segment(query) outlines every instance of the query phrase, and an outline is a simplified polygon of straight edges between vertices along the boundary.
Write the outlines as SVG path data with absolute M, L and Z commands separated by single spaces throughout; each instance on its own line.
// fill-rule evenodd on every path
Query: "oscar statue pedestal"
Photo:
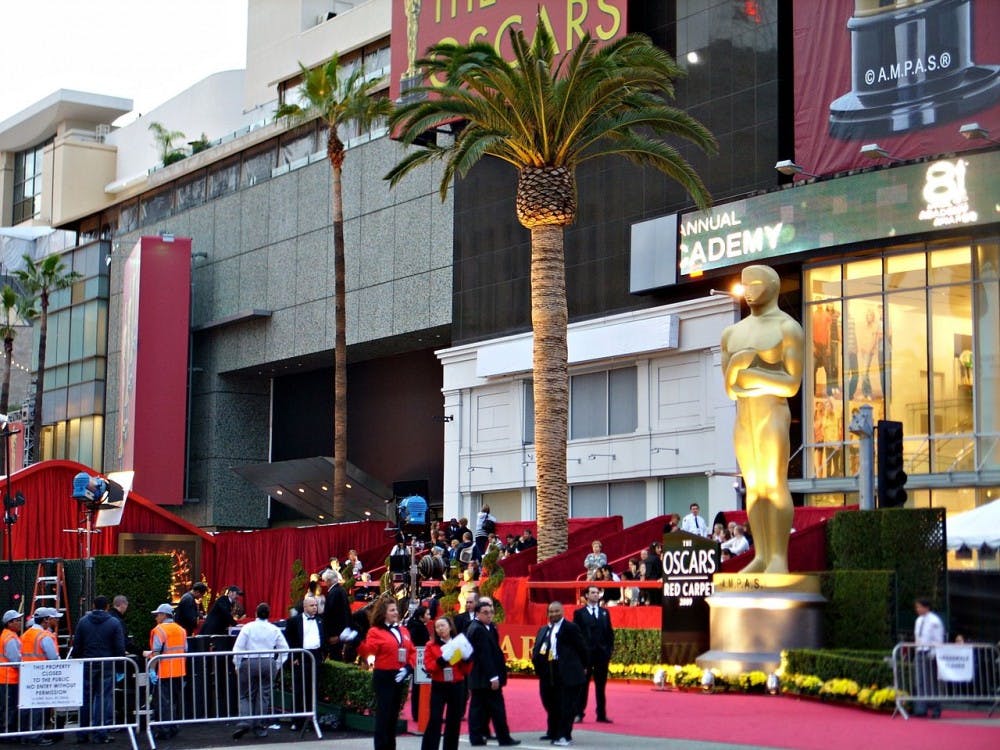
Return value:
M 780 665 L 780 652 L 786 648 L 821 648 L 821 612 L 825 599 L 821 596 L 819 576 L 799 574 L 735 574 L 716 574 L 713 578 L 714 593 L 707 600 L 710 610 L 710 650 L 699 656 L 695 662 L 703 669 L 717 668 L 728 675 L 757 670 L 772 672 Z

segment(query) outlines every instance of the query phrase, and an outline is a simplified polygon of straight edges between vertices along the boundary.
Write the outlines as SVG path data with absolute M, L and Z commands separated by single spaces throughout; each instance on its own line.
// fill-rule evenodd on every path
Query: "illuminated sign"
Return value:
M 529 36 L 534 27 L 536 15 L 540 12 L 542 21 L 551 33 L 560 54 L 574 48 L 588 31 L 598 41 L 608 41 L 625 35 L 627 30 L 627 0 L 564 0 L 541 3 L 536 0 L 393 0 L 390 97 L 399 98 L 402 83 L 403 90 L 422 83 L 416 76 L 415 60 L 423 56 L 429 47 L 442 42 L 465 44 L 473 42 L 486 42 L 491 44 L 509 59 L 508 29 L 524 27 Z
M 775 192 L 725 204 L 712 209 L 682 214 L 677 225 L 680 237 L 678 252 L 679 278 L 692 278 L 711 270 L 821 249 L 954 227 L 982 225 L 1000 220 L 1000 151 L 992 151 L 860 174 Z

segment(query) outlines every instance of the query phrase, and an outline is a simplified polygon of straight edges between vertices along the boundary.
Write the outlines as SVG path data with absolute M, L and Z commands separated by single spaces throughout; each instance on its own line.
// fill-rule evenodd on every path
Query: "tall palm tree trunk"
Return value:
M 568 493 L 566 467 L 567 432 L 568 424 L 567 309 L 565 293 L 565 267 L 562 225 L 550 225 L 531 227 L 531 311 L 534 336 L 533 345 L 536 475 L 537 496 L 538 554 L 539 562 L 566 550 L 568 523 Z
M 42 427 L 42 413 L 47 342 L 47 313 L 49 300 L 47 291 L 43 291 L 40 296 L 38 359 L 34 399 L 34 412 L 31 429 L 31 449 L 27 462 L 32 463 L 37 462 L 40 455 L 40 447 Z
M 333 489 L 333 521 L 344 521 L 347 477 L 347 383 L 345 251 L 342 187 L 342 170 L 344 154 L 343 143 L 338 147 L 332 138 L 328 150 L 332 171 L 332 203 L 334 242 L 335 318 L 334 418 L 334 466 Z

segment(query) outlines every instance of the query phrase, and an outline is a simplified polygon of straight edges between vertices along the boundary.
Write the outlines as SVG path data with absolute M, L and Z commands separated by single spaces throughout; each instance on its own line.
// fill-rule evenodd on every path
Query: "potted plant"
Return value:
M 187 154 L 181 149 L 174 146 L 175 141 L 184 139 L 184 133 L 179 131 L 171 131 L 158 122 L 151 122 L 148 128 L 153 134 L 154 140 L 157 146 L 162 163 L 164 167 L 186 158 Z

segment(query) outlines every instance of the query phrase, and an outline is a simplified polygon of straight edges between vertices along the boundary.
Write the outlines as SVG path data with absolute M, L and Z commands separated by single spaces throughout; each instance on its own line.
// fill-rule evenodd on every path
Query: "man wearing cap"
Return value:
M 241 629 L 234 646 L 234 659 L 239 681 L 239 703 L 241 716 L 266 716 L 272 712 L 272 685 L 275 675 L 281 668 L 288 656 L 288 643 L 279 628 L 269 622 L 270 608 L 269 603 L 263 602 L 256 607 L 256 619 Z M 267 720 L 257 718 L 253 723 L 254 735 L 259 738 L 267 737 Z M 251 721 L 245 720 L 238 723 L 232 737 L 239 740 L 251 727 Z
M 0 667 L 0 701 L 2 701 L 2 713 L 0 719 L 3 723 L 0 732 L 18 732 L 17 712 L 18 708 L 19 667 Z M 20 635 L 23 619 L 21 614 L 14 610 L 9 610 L 3 614 L 3 629 L 0 633 L 0 664 L 15 663 L 21 662 L 21 648 Z
M 161 722 L 172 722 L 183 714 L 182 693 L 183 681 L 186 674 L 186 660 L 183 656 L 187 649 L 186 634 L 183 629 L 173 621 L 173 610 L 170 604 L 161 604 L 153 612 L 157 624 L 150 633 L 150 649 L 143 653 L 147 659 L 157 656 L 165 657 L 157 661 L 155 669 L 157 688 L 154 706 L 154 717 Z M 159 732 L 154 732 L 154 737 L 168 739 L 177 735 L 179 730 L 175 723 L 164 723 Z
M 87 727 L 100 727 L 113 724 L 115 663 L 107 661 L 96 661 L 86 663 L 83 678 L 84 702 L 81 709 L 78 743 L 108 744 L 112 741 L 106 730 L 99 729 L 91 733 L 87 731 Z M 125 634 L 121 622 L 109 614 L 107 596 L 97 596 L 94 600 L 94 609 L 82 618 L 77 625 L 73 643 L 72 655 L 76 658 L 95 659 L 110 657 L 120 657 L 125 655 Z
M 217 636 L 228 635 L 230 629 L 236 625 L 236 620 L 233 615 L 233 606 L 239 596 L 243 596 L 243 592 L 238 586 L 232 585 L 226 589 L 225 595 L 219 597 L 214 603 L 204 621 L 200 634 Z
M 56 608 L 40 607 L 34 611 L 32 626 L 25 631 L 21 637 L 22 662 L 28 662 L 52 660 L 59 660 L 58 646 L 54 632 L 58 619 L 63 615 Z M 29 709 L 28 714 L 28 725 L 31 730 L 41 730 L 44 722 L 44 709 Z M 27 743 L 45 746 L 54 744 L 55 740 L 37 733 L 26 738 Z

